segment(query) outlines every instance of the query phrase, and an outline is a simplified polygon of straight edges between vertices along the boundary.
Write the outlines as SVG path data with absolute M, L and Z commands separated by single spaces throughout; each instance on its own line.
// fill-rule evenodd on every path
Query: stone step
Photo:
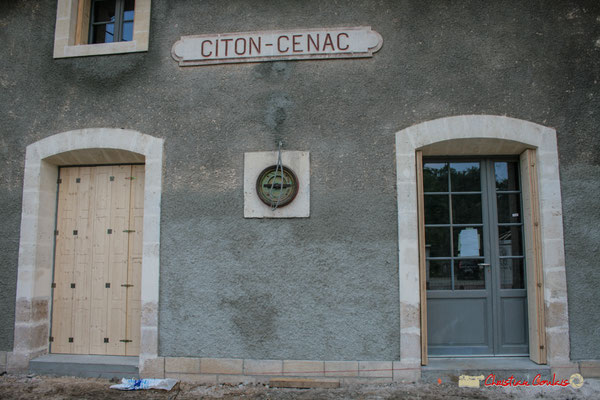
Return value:
M 138 357 L 118 356 L 82 355 L 52 354 L 48 354 L 36 358 L 30 361 L 29 366 L 30 372 L 41 375 L 68 376 L 99 378 L 111 379 L 114 378 L 139 378 L 139 374 L 138 365 L 139 361 Z
M 460 375 L 479 376 L 484 376 L 486 379 L 490 374 L 494 374 L 494 380 L 502 380 L 510 378 L 511 376 L 520 381 L 526 380 L 530 382 L 540 373 L 542 379 L 548 380 L 552 378 L 551 368 L 546 365 L 539 365 L 524 357 L 501 357 L 479 358 L 429 358 L 429 364 L 423 367 L 421 373 L 422 382 L 437 383 L 439 378 L 443 382 L 458 382 Z

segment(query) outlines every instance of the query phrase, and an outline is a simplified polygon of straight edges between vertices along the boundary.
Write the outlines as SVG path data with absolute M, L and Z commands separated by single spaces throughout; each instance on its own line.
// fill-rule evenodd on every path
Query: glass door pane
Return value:
M 427 276 L 427 290 L 478 290 L 486 288 L 484 268 L 480 264 L 484 263 L 483 218 L 481 180 L 481 162 L 433 162 L 424 164 L 424 193 L 426 252 L 428 269 Z
M 495 191 L 497 212 L 497 226 L 498 266 L 500 270 L 500 289 L 524 289 L 524 255 L 522 234 L 523 230 L 521 211 L 521 197 L 518 161 L 496 161 L 494 165 Z
M 490 206 L 490 233 L 492 240 L 492 252 L 491 264 L 493 288 L 494 336 L 494 355 L 528 355 L 527 296 L 525 278 L 525 255 L 523 241 L 523 220 L 521 206 L 521 191 L 519 167 L 519 161 L 489 161 L 492 170 L 489 176 L 490 183 L 488 189 L 492 202 Z
M 493 354 L 490 275 L 485 265 L 489 250 L 485 226 L 487 217 L 485 183 L 485 171 L 480 160 L 450 160 L 441 162 L 424 162 L 424 203 L 425 235 L 428 336 L 428 353 L 433 356 L 472 355 Z

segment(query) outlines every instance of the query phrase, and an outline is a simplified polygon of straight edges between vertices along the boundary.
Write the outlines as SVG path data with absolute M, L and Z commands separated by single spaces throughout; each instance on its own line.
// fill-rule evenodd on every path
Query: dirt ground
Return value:
M 209 386 L 185 383 L 179 383 L 170 392 L 153 390 L 121 391 L 108 388 L 115 383 L 102 379 L 95 379 L 18 375 L 5 375 L 0 377 L 0 399 L 54 400 L 71 399 L 159 399 L 163 400 L 208 399 L 312 399 L 451 399 L 570 399 L 600 399 L 600 379 L 587 379 L 582 387 L 577 389 L 571 387 L 559 388 L 552 387 L 540 388 L 507 388 L 483 387 L 478 389 L 466 388 L 459 388 L 456 383 L 387 384 L 346 386 L 338 389 L 281 389 L 260 385 L 225 385 Z

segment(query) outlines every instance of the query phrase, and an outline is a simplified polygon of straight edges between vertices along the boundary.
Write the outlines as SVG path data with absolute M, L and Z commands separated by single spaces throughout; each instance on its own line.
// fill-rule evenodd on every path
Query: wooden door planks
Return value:
M 143 223 L 144 195 L 145 173 L 144 166 L 138 165 L 132 167 L 131 175 L 134 178 L 131 183 L 130 209 L 129 212 L 129 226 L 132 231 L 129 235 L 128 264 L 127 283 L 133 285 L 127 289 L 127 322 L 126 337 L 132 342 L 127 342 L 125 348 L 125 355 L 138 355 L 140 350 L 141 295 L 141 277 L 142 255 Z
M 119 355 L 139 355 L 141 301 L 140 296 L 141 280 L 144 174 L 144 166 L 119 165 L 113 166 L 60 168 L 62 182 L 59 186 L 57 217 L 57 237 L 56 245 L 52 333 L 53 341 L 51 349 L 52 353 Z

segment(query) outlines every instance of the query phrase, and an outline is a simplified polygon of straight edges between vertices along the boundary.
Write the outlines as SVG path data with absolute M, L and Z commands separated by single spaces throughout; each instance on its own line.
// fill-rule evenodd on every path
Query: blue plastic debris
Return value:
M 156 389 L 170 391 L 174 387 L 178 380 L 174 379 L 131 379 L 123 378 L 120 384 L 110 386 L 111 389 L 126 390 L 137 390 Z

